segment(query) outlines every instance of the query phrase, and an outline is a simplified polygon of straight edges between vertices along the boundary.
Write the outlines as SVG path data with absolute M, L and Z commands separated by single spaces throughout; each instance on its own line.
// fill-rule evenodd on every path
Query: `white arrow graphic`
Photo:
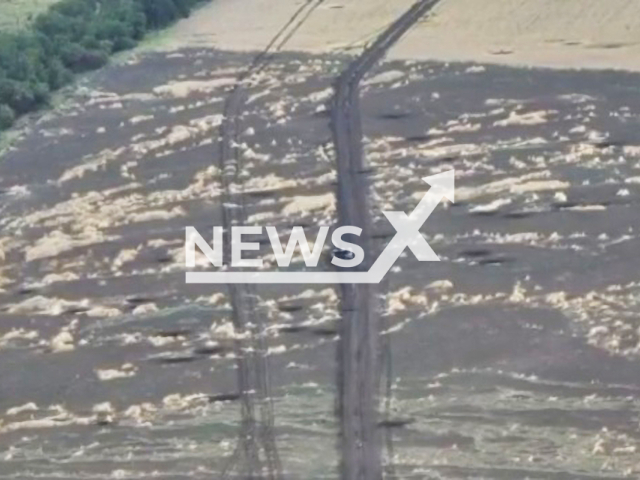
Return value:
M 186 283 L 228 284 L 232 283 L 255 284 L 297 284 L 379 283 L 389 271 L 406 248 L 410 249 L 420 262 L 441 261 L 419 230 L 433 212 L 443 197 L 454 203 L 455 180 L 454 169 L 426 177 L 422 180 L 431 186 L 414 210 L 408 216 L 405 212 L 397 211 L 382 212 L 397 232 L 368 272 L 267 272 L 263 271 L 209 272 L 186 272 Z
M 454 203 L 454 169 L 442 173 L 423 178 L 423 180 L 432 187 L 423 197 L 416 208 L 408 215 L 404 212 L 392 211 L 383 213 L 398 232 L 378 258 L 368 273 L 376 284 L 380 282 L 406 248 L 410 248 L 418 260 L 422 262 L 433 261 L 441 261 L 422 235 L 419 230 L 433 212 L 444 196 Z

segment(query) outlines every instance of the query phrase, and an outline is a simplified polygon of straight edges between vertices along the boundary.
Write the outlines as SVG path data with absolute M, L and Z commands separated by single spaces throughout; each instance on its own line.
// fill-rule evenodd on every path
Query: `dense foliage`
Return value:
M 10 127 L 16 116 L 35 110 L 47 101 L 51 92 L 56 90 L 70 81 L 74 73 L 97 69 L 108 61 L 109 55 L 135 46 L 148 30 L 162 28 L 179 18 L 188 16 L 192 8 L 203 0 L 61 0 L 36 18 L 29 30 L 15 33 L 0 33 L 0 130 Z

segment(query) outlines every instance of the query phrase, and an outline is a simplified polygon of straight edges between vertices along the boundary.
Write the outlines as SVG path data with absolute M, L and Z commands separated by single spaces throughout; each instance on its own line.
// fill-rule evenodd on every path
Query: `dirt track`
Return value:
M 342 454 L 341 470 L 343 479 L 371 479 L 382 478 L 381 434 L 378 426 L 381 416 L 377 413 L 381 405 L 380 387 L 381 333 L 379 290 L 377 285 L 356 284 L 342 286 L 341 305 L 340 339 L 338 349 L 338 417 L 340 425 L 340 439 L 339 450 Z M 336 81 L 332 102 L 331 123 L 336 158 L 338 219 L 341 226 L 356 226 L 362 230 L 358 243 L 365 253 L 365 260 L 357 269 L 368 272 L 374 262 L 372 214 L 369 198 L 372 194 L 366 163 L 363 157 L 364 146 L 360 108 L 360 85 L 364 76 L 406 32 L 436 4 L 437 0 L 419 1 L 394 22 L 342 72 Z

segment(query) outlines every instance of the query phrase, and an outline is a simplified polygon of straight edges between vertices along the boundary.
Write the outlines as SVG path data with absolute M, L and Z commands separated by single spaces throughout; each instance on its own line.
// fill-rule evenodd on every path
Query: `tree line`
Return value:
M 28 29 L 16 32 L 0 33 L 0 130 L 9 128 L 18 116 L 36 110 L 48 101 L 50 93 L 70 82 L 74 74 L 99 68 L 106 64 L 111 54 L 134 47 L 148 31 L 162 28 L 180 18 L 187 17 L 194 6 L 204 0 L 61 0 L 37 17 Z

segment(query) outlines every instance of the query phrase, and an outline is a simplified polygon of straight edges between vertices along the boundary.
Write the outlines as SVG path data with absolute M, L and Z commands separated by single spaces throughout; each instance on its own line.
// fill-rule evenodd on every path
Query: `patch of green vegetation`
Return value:
M 0 138 L 0 158 L 2 158 L 7 152 L 13 148 L 15 144 L 19 142 L 23 137 L 24 131 L 20 129 L 15 129 L 4 133 Z
M 111 55 L 132 48 L 150 31 L 160 29 L 179 19 L 189 15 L 193 7 L 205 0 L 60 0 L 35 18 L 28 29 L 12 32 L 0 32 L 0 130 L 9 128 L 18 116 L 34 111 L 49 101 L 50 94 L 70 82 L 74 74 L 97 69 L 106 64 Z
M 0 31 L 4 32 L 17 30 L 27 28 L 37 16 L 59 0 L 0 0 Z

